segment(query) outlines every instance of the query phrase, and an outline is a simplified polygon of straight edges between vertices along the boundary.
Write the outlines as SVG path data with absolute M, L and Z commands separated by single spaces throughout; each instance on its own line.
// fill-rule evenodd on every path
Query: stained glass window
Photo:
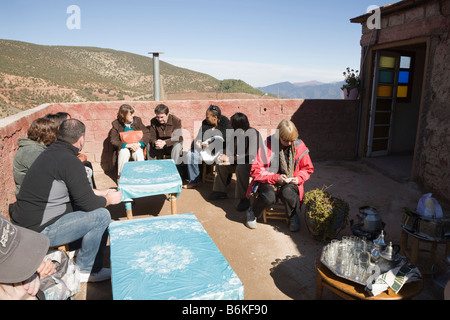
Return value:
M 408 84 L 409 82 L 409 76 L 410 72 L 408 71 L 400 71 L 399 73 L 399 77 L 398 82 L 404 84 Z

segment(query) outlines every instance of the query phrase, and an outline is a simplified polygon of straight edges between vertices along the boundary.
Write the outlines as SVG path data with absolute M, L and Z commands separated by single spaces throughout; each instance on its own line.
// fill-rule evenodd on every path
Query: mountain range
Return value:
M 153 99 L 153 58 L 122 51 L 92 47 L 52 46 L 38 45 L 20 41 L 0 39 L 0 118 L 33 108 L 45 103 L 100 101 L 144 101 Z M 161 100 L 222 99 L 231 99 L 260 98 L 267 92 L 266 98 L 291 98 L 338 99 L 342 98 L 338 83 L 326 84 L 317 82 L 299 83 L 284 82 L 261 88 L 254 88 L 241 80 L 230 79 L 220 80 L 206 74 L 182 68 L 160 61 Z
M 268 93 L 280 98 L 293 99 L 343 99 L 343 93 L 341 88 L 344 82 L 324 83 L 316 81 L 310 81 L 306 82 L 295 83 L 289 82 L 282 82 L 263 87 L 255 88 L 264 92 Z

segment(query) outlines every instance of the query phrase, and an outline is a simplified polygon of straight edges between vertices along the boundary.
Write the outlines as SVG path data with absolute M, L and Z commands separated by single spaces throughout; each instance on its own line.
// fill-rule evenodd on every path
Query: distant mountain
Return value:
M 0 39 L 0 118 L 38 106 L 44 103 L 129 100 L 127 101 L 152 100 L 153 96 L 153 58 L 116 50 L 91 47 L 52 46 L 46 46 L 17 41 Z M 161 101 L 171 96 L 188 95 L 194 99 L 205 96 L 206 92 L 208 98 L 223 97 L 230 93 L 236 94 L 255 95 L 260 96 L 264 93 L 239 80 L 225 80 L 221 81 L 209 75 L 182 68 L 160 61 L 161 89 Z
M 281 98 L 292 99 L 340 99 L 344 96 L 341 88 L 344 82 L 326 83 L 315 81 L 310 81 L 298 83 L 284 82 L 278 83 L 263 87 L 257 87 L 257 89 Z

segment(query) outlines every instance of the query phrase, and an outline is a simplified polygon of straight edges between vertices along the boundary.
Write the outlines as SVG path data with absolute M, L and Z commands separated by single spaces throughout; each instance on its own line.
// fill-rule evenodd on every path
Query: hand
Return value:
M 131 144 L 127 144 L 127 148 L 128 148 L 133 151 L 135 152 L 142 146 L 138 143 L 133 143 Z
M 107 205 L 105 206 L 118 204 L 121 202 L 122 198 L 122 192 L 111 189 L 106 193 Z
M 33 299 L 34 297 L 30 295 L 24 287 L 23 283 L 16 283 L 14 284 L 0 284 L 0 300 L 20 300 Z
M 197 140 L 195 143 L 195 144 L 198 149 L 201 149 L 202 147 L 202 141 L 201 140 Z
M 282 185 L 288 183 L 287 178 L 288 177 L 284 174 L 280 174 L 278 177 L 278 184 Z
M 38 275 L 36 273 L 28 279 L 23 282 L 23 289 L 31 296 L 35 296 L 37 293 L 40 287 L 40 279 Z
M 54 262 L 49 259 L 45 260 L 44 260 L 38 268 L 36 272 L 41 278 L 45 278 L 55 273 L 56 271 L 56 266 Z
M 223 154 L 219 156 L 219 161 L 224 162 L 229 162 L 229 157 L 227 155 Z
M 155 143 L 156 150 L 157 149 L 162 149 L 166 146 L 166 142 L 163 140 L 157 140 Z

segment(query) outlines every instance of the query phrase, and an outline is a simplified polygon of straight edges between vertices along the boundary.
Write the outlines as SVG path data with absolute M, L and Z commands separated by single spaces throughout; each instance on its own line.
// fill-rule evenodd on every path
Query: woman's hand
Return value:
M 135 152 L 141 148 L 141 147 L 140 143 L 130 143 L 132 144 L 127 144 L 126 147 Z
M 298 177 L 295 177 L 289 178 L 284 174 L 280 174 L 278 178 L 278 183 L 282 185 L 285 184 L 293 184 L 297 185 L 299 182 L 299 181 Z

